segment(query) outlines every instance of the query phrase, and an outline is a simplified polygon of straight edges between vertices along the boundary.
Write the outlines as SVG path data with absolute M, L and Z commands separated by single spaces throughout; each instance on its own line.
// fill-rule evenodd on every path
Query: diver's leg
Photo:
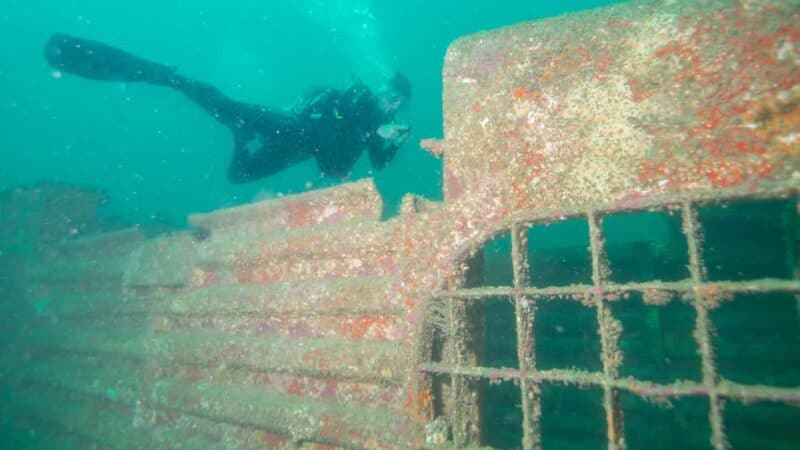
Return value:
M 207 112 L 216 120 L 234 130 L 248 126 L 256 117 L 255 107 L 246 103 L 235 101 L 224 95 L 219 89 L 206 83 L 179 75 L 175 75 L 168 86 L 179 91 Z
M 180 91 L 219 121 L 229 127 L 237 126 L 238 122 L 252 120 L 253 106 L 230 100 L 217 89 L 205 83 L 177 74 L 175 68 L 152 62 L 117 48 L 95 41 L 73 37 L 60 33 L 54 33 L 46 43 L 44 52 L 47 60 L 51 67 L 89 79 L 108 81 L 143 82 L 172 88 Z

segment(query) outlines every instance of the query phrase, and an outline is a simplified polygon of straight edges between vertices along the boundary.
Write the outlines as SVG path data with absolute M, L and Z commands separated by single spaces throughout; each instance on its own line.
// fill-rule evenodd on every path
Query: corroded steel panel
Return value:
M 103 222 L 98 216 L 96 208 L 108 200 L 107 195 L 99 190 L 57 183 L 40 183 L 36 185 L 4 190 L 0 191 L 0 252 L 9 252 L 14 251 L 26 254 L 35 253 L 46 247 L 50 249 L 64 239 L 96 233 L 103 227 Z
M 188 383 L 205 384 L 215 382 L 219 384 L 239 386 L 259 386 L 263 389 L 302 398 L 332 402 L 346 402 L 352 405 L 360 404 L 402 411 L 403 386 L 394 386 L 368 381 L 345 380 L 334 377 L 309 376 L 300 374 L 257 372 L 246 372 L 233 370 L 222 372 L 215 367 L 210 368 L 194 366 L 175 366 L 164 370 L 164 378 L 176 379 Z
M 92 362 L 90 358 L 80 359 L 72 359 L 61 357 L 45 363 L 39 362 L 32 362 L 16 369 L 19 373 L 23 370 L 31 375 L 26 379 L 41 385 L 98 398 L 104 398 L 116 404 L 134 406 L 139 395 L 139 384 L 142 374 L 141 367 L 127 364 L 119 364 L 100 366 Z M 92 383 L 87 383 L 86 379 L 91 379 Z
M 164 380 L 157 383 L 153 393 L 155 402 L 168 408 L 196 414 L 225 422 L 260 427 L 265 426 L 290 430 L 293 440 L 322 442 L 340 446 L 368 448 L 391 448 L 396 441 L 396 432 L 402 427 L 404 420 L 395 413 L 381 409 L 347 406 L 334 406 L 322 403 L 314 403 L 297 397 L 266 392 L 262 390 L 237 386 L 217 387 L 186 384 L 172 380 Z
M 261 337 L 287 336 L 314 338 L 343 338 L 354 341 L 362 340 L 403 341 L 408 338 L 404 320 L 397 316 L 383 314 L 350 316 L 317 316 L 309 313 L 308 317 L 283 317 L 221 316 L 208 317 L 194 316 L 173 318 L 163 317 L 170 324 L 161 327 L 162 330 L 174 327 L 181 329 L 200 330 Z
M 355 342 L 339 338 L 331 339 L 313 339 L 284 336 L 276 338 L 263 338 L 204 332 L 185 332 L 181 333 L 165 333 L 155 339 L 145 342 L 146 353 L 165 362 L 173 362 L 181 364 L 218 367 L 222 364 L 262 372 L 299 373 L 308 375 L 323 374 L 340 378 L 370 380 L 392 383 L 402 378 L 404 368 L 402 347 L 390 342 Z M 99 340 L 100 336 L 84 335 L 85 340 L 93 338 Z M 93 342 L 95 347 L 110 346 L 99 342 Z
M 56 256 L 63 258 L 94 259 L 105 257 L 115 254 L 126 254 L 140 245 L 144 238 L 143 233 L 136 227 L 109 232 L 66 241 L 57 246 Z
M 47 312 L 58 320 L 83 317 L 128 317 L 148 314 L 154 311 L 152 299 L 141 297 L 118 297 L 114 295 L 102 294 L 95 294 L 91 295 L 55 295 L 48 297 Z
M 130 254 L 126 266 L 123 283 L 127 288 L 160 286 L 173 287 L 182 287 L 189 284 L 193 275 L 193 261 L 195 254 L 195 245 L 192 236 L 188 233 L 180 233 L 164 237 L 160 237 L 146 241 Z
M 107 357 L 112 360 L 119 360 L 117 359 L 140 361 L 147 356 L 148 338 L 138 330 L 123 330 L 95 328 L 90 331 L 82 331 L 71 330 L 67 327 L 61 330 L 46 329 L 41 327 L 25 336 L 25 346 L 36 354 L 61 353 L 84 356 Z M 52 337 L 58 335 L 58 340 Z
M 382 276 L 397 271 L 397 264 L 394 255 L 377 254 L 365 257 L 357 255 L 344 255 L 330 258 L 294 259 L 288 259 L 278 263 L 274 261 L 264 265 L 235 267 L 236 282 L 246 284 L 251 283 L 290 282 L 340 277 L 347 278 L 360 278 Z
M 222 231 L 234 234 L 262 233 L 358 220 L 380 220 L 382 204 L 380 197 L 371 179 L 345 185 L 256 203 L 205 214 L 197 214 L 189 217 L 189 222 L 196 227 L 218 233 Z
M 356 312 L 368 314 L 382 313 L 398 313 L 403 311 L 402 306 L 391 296 L 392 280 L 380 277 L 374 277 L 355 280 L 318 280 L 309 282 L 223 286 L 191 290 L 170 295 L 161 311 L 168 314 L 203 315 L 261 314 L 275 316 L 287 316 L 340 315 Z
M 331 226 L 318 226 L 311 228 L 265 234 L 254 234 L 244 237 L 225 239 L 211 239 L 199 246 L 198 265 L 206 267 L 221 267 L 237 265 L 278 265 L 287 258 L 302 259 L 329 258 L 345 255 L 351 257 L 360 254 L 367 256 L 374 254 L 386 254 L 392 252 L 390 235 L 385 224 L 375 221 L 353 222 Z

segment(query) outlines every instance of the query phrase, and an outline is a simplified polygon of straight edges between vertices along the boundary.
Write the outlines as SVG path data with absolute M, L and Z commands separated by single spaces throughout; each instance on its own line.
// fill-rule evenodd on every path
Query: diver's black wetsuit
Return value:
M 365 86 L 358 84 L 344 91 L 329 89 L 319 90 L 298 113 L 288 113 L 257 105 L 233 101 L 211 85 L 179 75 L 174 68 L 151 62 L 105 44 L 56 33 L 48 41 L 45 47 L 45 55 L 51 67 L 91 79 L 117 81 L 139 81 L 172 88 L 180 91 L 231 130 L 234 136 L 234 150 L 228 172 L 228 179 L 234 183 L 243 183 L 271 175 L 301 161 L 314 157 L 321 173 L 326 176 L 345 177 L 366 147 L 373 167 L 382 168 L 394 157 L 400 143 L 382 138 L 377 132 L 379 126 L 393 121 L 393 117 L 383 112 L 375 95 Z

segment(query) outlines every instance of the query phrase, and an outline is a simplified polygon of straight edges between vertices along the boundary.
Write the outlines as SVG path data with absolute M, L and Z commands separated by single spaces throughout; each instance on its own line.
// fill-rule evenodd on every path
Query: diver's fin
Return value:
M 45 46 L 44 53 L 49 65 L 55 69 L 60 70 L 94 80 L 119 81 L 139 81 L 157 84 L 169 84 L 175 76 L 176 72 L 175 68 L 152 62 L 111 46 L 98 42 L 74 37 L 60 33 L 55 33 L 50 37 Z

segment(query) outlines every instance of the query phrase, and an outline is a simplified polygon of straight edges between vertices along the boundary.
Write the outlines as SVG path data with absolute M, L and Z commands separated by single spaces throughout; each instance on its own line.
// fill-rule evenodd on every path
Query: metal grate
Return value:
M 468 387 L 485 380 L 509 380 L 519 385 L 522 414 L 522 449 L 541 448 L 541 389 L 543 382 L 577 386 L 594 386 L 602 390 L 608 449 L 626 448 L 620 395 L 625 391 L 640 397 L 670 399 L 690 396 L 707 398 L 708 402 L 708 420 L 713 448 L 719 450 L 729 447 L 722 415 L 722 403 L 725 398 L 745 403 L 757 401 L 780 402 L 800 407 L 800 386 L 791 387 L 737 383 L 723 378 L 716 368 L 712 325 L 709 316 L 720 298 L 740 294 L 783 292 L 796 295 L 800 293 L 800 284 L 794 272 L 794 279 L 767 278 L 738 281 L 712 281 L 708 279 L 702 251 L 703 233 L 698 215 L 702 206 L 742 199 L 790 199 L 797 202 L 797 190 L 781 188 L 769 191 L 719 197 L 719 192 L 671 201 L 657 201 L 631 209 L 603 209 L 576 211 L 556 217 L 543 213 L 520 218 L 510 225 L 513 286 L 467 288 L 457 286 L 435 295 L 432 301 L 448 312 L 445 351 L 451 353 L 444 361 L 423 363 L 417 368 L 421 374 L 449 381 L 449 398 L 439 402 L 449 405 L 448 420 L 452 429 L 451 439 L 457 448 L 479 443 L 475 427 L 475 398 Z M 630 376 L 620 377 L 619 329 L 610 307 L 612 297 L 619 298 L 620 294 L 659 295 L 680 295 L 689 298 L 695 313 L 693 337 L 698 350 L 702 372 L 702 380 L 658 383 Z M 616 283 L 610 281 L 602 218 L 623 212 L 668 210 L 679 214 L 688 252 L 688 278 L 672 282 L 655 281 Z M 595 308 L 603 370 L 539 369 L 536 360 L 534 319 L 537 301 L 577 301 Z M 591 284 L 548 287 L 533 286 L 529 281 L 525 243 L 527 230 L 534 225 L 567 219 L 583 219 L 588 222 L 591 263 Z M 470 343 L 467 307 L 496 297 L 513 299 L 515 313 L 517 350 L 519 369 L 487 367 L 473 362 L 466 347 Z

